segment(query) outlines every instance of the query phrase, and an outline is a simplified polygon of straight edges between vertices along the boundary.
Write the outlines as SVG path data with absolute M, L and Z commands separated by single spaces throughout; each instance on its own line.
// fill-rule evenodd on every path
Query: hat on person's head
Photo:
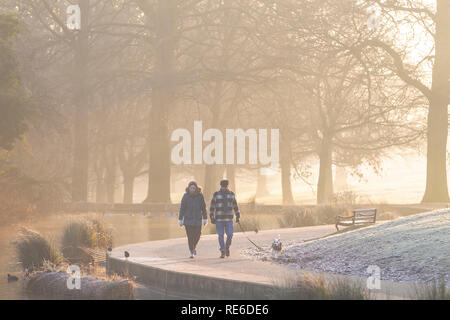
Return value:
M 200 194 L 201 192 L 201 187 L 199 187 L 197 183 L 194 181 L 190 181 L 188 185 L 186 189 L 185 189 L 187 193 L 191 193 L 190 192 L 189 188 L 192 186 L 195 186 L 196 188 L 195 194 L 196 192 L 196 194 Z
M 221 180 L 220 185 L 220 186 L 224 188 L 228 187 L 229 183 L 229 181 L 227 180 Z
M 193 185 L 197 188 L 198 188 L 198 186 L 196 182 L 195 181 L 191 181 L 190 183 L 189 181 L 188 188 Z

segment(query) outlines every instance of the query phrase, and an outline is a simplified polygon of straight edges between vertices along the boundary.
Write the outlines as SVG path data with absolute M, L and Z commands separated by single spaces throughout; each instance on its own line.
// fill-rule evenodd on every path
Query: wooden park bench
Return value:
M 348 226 L 366 224 L 374 224 L 376 221 L 376 216 L 377 210 L 376 208 L 372 208 L 370 209 L 359 209 L 353 210 L 353 215 L 351 216 L 337 216 L 336 223 L 336 228 L 339 232 L 338 225 L 344 226 Z

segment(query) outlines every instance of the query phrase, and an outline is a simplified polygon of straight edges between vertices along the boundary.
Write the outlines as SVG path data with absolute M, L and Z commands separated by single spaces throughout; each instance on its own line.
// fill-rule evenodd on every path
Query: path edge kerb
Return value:
M 202 299 L 236 299 L 240 300 L 255 299 L 271 299 L 279 287 L 275 285 L 271 285 L 247 281 L 243 281 L 221 278 L 206 276 L 198 274 L 173 271 L 129 261 L 123 259 L 107 256 L 107 271 L 108 275 L 116 274 L 122 276 L 135 278 L 137 282 L 141 283 L 162 292 L 173 293 L 187 298 Z

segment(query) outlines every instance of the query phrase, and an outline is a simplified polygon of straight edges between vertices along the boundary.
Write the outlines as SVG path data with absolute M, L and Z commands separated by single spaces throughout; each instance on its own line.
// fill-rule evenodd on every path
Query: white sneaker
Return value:
M 191 259 L 193 259 L 195 255 L 193 255 L 195 254 L 191 252 L 190 256 L 188 257 Z

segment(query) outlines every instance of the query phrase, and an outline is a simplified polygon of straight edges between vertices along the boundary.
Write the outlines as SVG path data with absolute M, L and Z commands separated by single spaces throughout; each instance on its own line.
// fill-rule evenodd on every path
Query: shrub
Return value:
M 282 216 L 277 218 L 278 224 L 280 228 L 290 228 L 306 226 L 311 226 L 315 224 L 314 218 L 310 212 L 306 210 L 299 211 L 299 209 L 290 208 L 288 209 L 283 209 Z
M 450 300 L 450 289 L 446 288 L 446 284 L 443 280 L 439 282 L 433 282 L 431 286 L 426 286 L 420 288 L 416 288 L 416 293 L 414 298 L 416 298 L 419 300 Z
M 42 268 L 46 262 L 48 262 L 56 265 L 62 261 L 61 257 L 53 244 L 39 233 L 35 231 L 22 227 L 19 232 L 18 239 L 13 243 L 16 249 L 18 259 L 24 269 L 33 270 Z
M 112 233 L 110 229 L 106 228 L 105 224 L 99 220 L 95 219 L 93 219 L 92 221 L 91 219 L 96 236 L 96 246 L 100 248 L 107 248 L 113 244 Z
M 330 205 L 321 205 L 314 208 L 312 213 L 315 220 L 315 225 L 332 224 L 336 223 L 336 216 L 341 215 L 347 215 L 351 213 L 349 208 L 345 207 L 346 206 Z
M 304 274 L 298 276 L 294 279 L 285 279 L 283 284 L 274 293 L 276 299 L 310 300 L 366 300 L 370 299 L 370 295 L 367 289 L 353 281 L 344 279 L 337 279 L 337 278 L 327 281 L 321 276 L 312 276 Z
M 329 224 L 334 224 L 336 220 L 336 215 L 341 215 L 348 214 L 349 210 L 345 207 L 330 205 L 320 205 L 310 209 L 305 209 L 287 208 L 283 210 L 281 217 L 277 218 L 280 228 L 292 228 L 299 227 L 320 225 Z
M 45 182 L 39 181 L 22 173 L 19 169 L 2 164 L 0 160 L 0 223 L 10 222 L 13 220 L 18 220 L 30 217 L 37 213 L 41 214 L 54 212 L 61 208 L 64 201 L 67 200 L 67 191 L 64 184 L 55 181 Z
M 240 220 L 240 224 L 238 226 L 238 231 L 242 231 L 246 232 L 250 231 L 254 231 L 256 232 L 260 230 L 260 225 L 259 221 L 256 217 L 252 217 L 246 216 Z
M 112 245 L 112 238 L 111 231 L 106 228 L 103 222 L 93 219 L 77 219 L 69 222 L 65 227 L 63 231 L 62 242 L 63 248 L 70 247 L 100 248 L 106 248 Z

